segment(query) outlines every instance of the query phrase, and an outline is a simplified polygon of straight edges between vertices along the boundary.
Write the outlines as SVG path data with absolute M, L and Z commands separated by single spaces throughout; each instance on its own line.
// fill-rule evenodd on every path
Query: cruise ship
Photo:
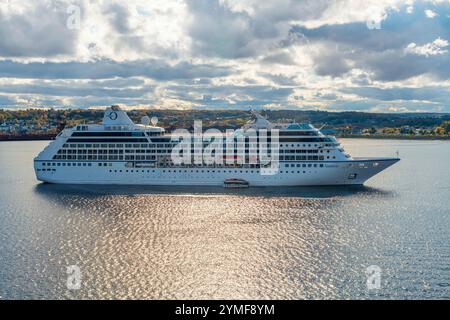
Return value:
M 196 185 L 223 186 L 226 181 L 240 181 L 251 187 L 256 186 L 306 186 L 329 185 L 359 185 L 400 160 L 396 157 L 390 158 L 354 158 L 346 153 L 335 137 L 322 134 L 320 130 L 310 124 L 300 123 L 273 123 L 258 113 L 252 112 L 254 118 L 241 128 L 225 133 L 220 140 L 217 131 L 197 134 L 191 130 L 183 130 L 169 133 L 145 116 L 139 124 L 133 122 L 119 106 L 115 105 L 106 109 L 101 124 L 80 124 L 70 128 L 63 129 L 57 136 L 34 160 L 34 167 L 37 179 L 47 183 L 72 184 L 160 185 Z

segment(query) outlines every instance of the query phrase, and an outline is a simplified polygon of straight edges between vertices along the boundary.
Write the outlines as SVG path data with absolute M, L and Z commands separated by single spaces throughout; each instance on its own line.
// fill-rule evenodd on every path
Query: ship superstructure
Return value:
M 352 158 L 334 137 L 325 135 L 310 124 L 294 123 L 273 123 L 257 113 L 253 112 L 254 120 L 232 133 L 223 136 L 223 142 L 216 140 L 215 149 L 211 152 L 212 139 L 204 134 L 198 143 L 195 139 L 195 134 L 187 139 L 180 135 L 166 133 L 164 128 L 150 125 L 148 119 L 141 124 L 135 124 L 119 106 L 113 106 L 105 110 L 102 124 L 81 124 L 71 128 L 65 128 L 34 160 L 35 171 L 38 180 L 51 183 L 80 184 L 129 184 L 158 185 L 213 185 L 222 186 L 225 181 L 232 179 L 244 180 L 251 186 L 347 185 L 352 184 L 362 184 L 371 177 L 397 162 L 399 158 Z M 173 151 L 178 147 L 178 158 L 182 157 L 185 161 L 179 161 Z M 207 159 L 206 154 L 214 160 Z

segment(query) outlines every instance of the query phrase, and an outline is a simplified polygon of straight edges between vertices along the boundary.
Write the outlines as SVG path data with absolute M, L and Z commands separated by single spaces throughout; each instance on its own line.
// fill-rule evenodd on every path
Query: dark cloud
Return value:
M 88 82 L 89 85 L 95 86 L 99 86 L 109 88 L 114 88 L 133 87 L 142 86 L 146 83 L 143 79 L 135 78 L 114 78 L 116 79 L 97 80 L 93 80 Z
M 384 81 L 396 81 L 403 80 L 426 73 L 435 73 L 436 69 L 436 59 L 440 59 L 433 57 L 429 58 L 413 55 L 405 55 L 403 51 L 389 51 L 378 54 L 369 54 L 363 59 L 359 58 L 357 62 L 360 67 L 372 71 L 374 74 L 374 79 Z
M 403 10 L 389 12 L 388 18 L 381 22 L 381 29 L 369 29 L 365 23 L 351 23 L 336 25 L 326 25 L 316 28 L 308 28 L 301 26 L 295 26 L 291 29 L 291 33 L 296 33 L 307 40 L 310 45 L 322 47 L 313 55 L 315 72 L 319 75 L 336 77 L 342 76 L 352 69 L 360 69 L 373 73 L 373 79 L 384 81 L 399 81 L 423 74 L 427 74 L 438 79 L 450 79 L 450 58 L 449 54 L 424 56 L 406 53 L 405 49 L 409 44 L 414 43 L 419 46 L 431 43 L 439 38 L 450 41 L 450 20 L 447 16 L 450 12 L 450 5 L 444 4 L 435 4 L 441 14 L 439 18 L 429 19 L 422 14 L 426 4 L 416 4 L 414 14 L 408 14 Z
M 141 97 L 147 94 L 153 93 L 154 86 L 144 86 L 140 88 L 129 88 L 113 89 L 101 87 L 97 87 L 90 85 L 77 85 L 73 84 L 61 85 L 37 83 L 33 84 L 25 84 L 3 85 L 0 88 L 0 93 L 19 94 L 31 94 L 55 96 L 63 96 L 72 97 L 76 96 L 83 97 L 90 96 L 101 97 L 126 98 L 124 97 L 133 98 Z
M 103 79 L 117 77 L 127 78 L 128 77 L 145 77 L 160 80 L 189 79 L 198 78 L 210 78 L 224 76 L 230 74 L 231 70 L 227 68 L 218 65 L 204 64 L 193 64 L 186 62 L 181 62 L 172 66 L 162 60 L 141 60 L 122 62 L 118 62 L 110 60 L 102 60 L 91 62 L 70 62 L 20 63 L 7 60 L 5 61 L 0 61 L 0 77 L 28 78 L 43 79 Z
M 326 100 L 337 100 L 338 98 L 338 96 L 336 94 L 332 93 L 325 93 L 319 92 L 315 94 L 315 96 L 321 99 Z
M 285 52 L 282 52 L 278 53 L 270 54 L 262 59 L 261 62 L 267 64 L 273 64 L 290 65 L 294 65 L 296 64 L 293 58 L 289 53 Z
M 78 35 L 77 31 L 67 28 L 66 22 L 69 15 L 66 12 L 68 5 L 54 0 L 51 7 L 46 3 L 36 2 L 34 6 L 29 10 L 19 13 L 13 13 L 7 15 L 0 10 L 0 56 L 5 58 L 12 57 L 51 57 L 61 55 L 72 54 L 75 52 Z
M 446 104 L 450 104 L 450 89 L 439 86 L 434 87 L 404 88 L 393 88 L 385 89 L 374 87 L 360 87 L 346 88 L 339 90 L 342 92 L 355 94 L 362 97 L 374 99 L 381 101 L 413 100 L 418 101 L 426 101 L 437 102 Z
M 84 107 L 97 106 L 107 106 L 115 104 L 121 104 L 129 106 L 147 105 L 150 106 L 156 102 L 156 99 L 146 98 L 139 98 L 117 97 L 74 97 L 70 99 L 70 104 L 66 106 Z M 61 102 L 59 105 L 62 106 Z
M 273 74 L 264 72 L 260 72 L 259 75 L 265 78 L 270 80 L 278 85 L 285 86 L 298 86 L 298 84 L 296 80 L 295 81 L 295 76 L 285 76 L 281 74 Z
M 315 64 L 314 68 L 316 73 L 321 76 L 329 76 L 336 77 L 341 76 L 351 70 L 351 67 L 348 60 L 345 56 L 338 53 L 333 54 L 333 48 L 331 47 L 325 50 L 319 54 L 315 56 Z
M 196 87 L 173 85 L 166 88 L 170 93 L 172 98 L 178 98 L 186 101 L 198 103 L 204 103 L 204 96 L 210 97 L 208 103 L 231 104 L 263 105 L 275 103 L 284 103 L 293 92 L 293 88 L 275 88 L 271 86 L 259 85 L 248 85 L 244 86 L 236 85 L 197 86 Z M 192 95 L 199 96 L 203 98 L 197 98 Z
M 353 77 L 352 78 L 351 80 L 353 84 L 358 85 L 367 86 L 365 85 L 370 85 L 372 81 L 371 80 L 369 75 L 364 73 L 365 74 L 359 74 Z
M 5 106 L 16 105 L 16 100 L 10 97 L 2 95 L 0 95 L 0 106 Z
M 241 12 L 234 12 L 224 5 L 215 0 L 195 0 L 187 2 L 189 10 L 192 15 L 189 27 L 189 34 L 192 39 L 192 48 L 195 53 L 204 56 L 213 56 L 227 58 L 235 58 L 252 56 L 254 52 L 252 45 L 253 36 L 251 23 L 251 19 L 248 14 Z
M 190 16 L 188 30 L 189 35 L 192 39 L 192 50 L 196 55 L 218 57 L 231 59 L 236 58 L 254 57 L 260 55 L 268 50 L 279 47 L 285 47 L 300 40 L 296 34 L 287 32 L 291 20 L 296 20 L 316 18 L 322 16 L 322 11 L 330 5 L 329 1 L 322 0 L 288 1 L 279 2 L 261 1 L 253 8 L 252 13 L 242 10 L 233 10 L 225 1 L 213 0 L 187 0 Z
M 424 17 L 423 12 L 427 6 L 426 4 L 416 3 L 414 12 L 411 14 L 406 13 L 404 9 L 405 5 L 401 7 L 399 11 L 393 10 L 389 11 L 387 18 L 380 23 L 380 29 L 372 29 L 368 27 L 366 22 L 360 22 L 340 24 L 326 25 L 316 28 L 308 28 L 301 26 L 292 26 L 291 33 L 297 34 L 311 42 L 318 41 L 324 41 L 347 45 L 355 50 L 383 52 L 387 50 L 397 50 L 405 48 L 410 42 L 423 43 L 431 42 L 439 37 L 450 38 L 450 23 L 449 19 L 446 15 L 450 14 L 450 5 L 444 3 L 437 5 L 440 14 L 439 18 L 431 19 Z
M 130 13 L 127 7 L 121 4 L 114 3 L 107 6 L 104 11 L 104 14 L 108 16 L 111 25 L 115 31 L 121 34 L 126 34 L 130 32 L 131 28 L 129 24 Z

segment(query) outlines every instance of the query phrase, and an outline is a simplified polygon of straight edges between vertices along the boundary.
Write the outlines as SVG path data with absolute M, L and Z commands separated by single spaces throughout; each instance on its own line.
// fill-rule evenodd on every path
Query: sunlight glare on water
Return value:
M 84 298 L 213 299 L 249 299 L 416 298 L 450 298 L 450 214 L 449 210 L 450 178 L 450 142 L 354 140 L 343 140 L 344 147 L 354 156 L 394 156 L 398 149 L 402 161 L 367 182 L 366 186 L 354 187 L 253 188 L 238 190 L 225 190 L 221 188 L 109 186 L 78 186 L 42 184 L 35 179 L 31 160 L 48 142 L 0 142 L 0 258 L 0 295 L 3 299 Z M 372 264 L 382 269 L 381 289 L 367 290 L 365 269 Z M 70 265 L 79 265 L 82 275 L 81 290 L 68 290 L 66 268 Z

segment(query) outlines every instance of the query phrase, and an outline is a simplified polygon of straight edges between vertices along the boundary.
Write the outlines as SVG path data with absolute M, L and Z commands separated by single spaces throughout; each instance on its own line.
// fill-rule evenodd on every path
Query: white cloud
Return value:
M 449 46 L 449 42 L 446 40 L 441 38 L 437 38 L 437 39 L 430 43 L 424 44 L 426 45 L 419 46 L 415 43 L 410 43 L 405 49 L 405 53 L 410 54 L 414 54 L 429 57 L 429 56 L 442 55 L 448 53 L 447 47 Z
M 74 0 L 42 0 L 37 2 L 31 1 L 8 1 L 0 6 L 0 57 L 10 57 L 19 58 L 23 61 L 35 60 L 68 61 L 79 60 L 86 61 L 98 59 L 112 59 L 118 61 L 162 57 L 175 60 L 188 53 L 190 37 L 186 34 L 183 23 L 186 19 L 186 5 L 180 0 L 131 0 L 126 3 L 118 0 L 104 1 Z M 69 29 L 66 23 L 72 14 L 67 11 L 70 6 L 78 6 L 81 14 L 80 23 L 80 28 Z
M 437 16 L 438 14 L 432 10 L 428 9 L 426 9 L 425 12 L 426 17 L 431 18 L 433 18 Z
M 310 28 L 315 28 L 329 24 L 340 24 L 356 22 L 363 22 L 375 20 L 379 21 L 384 19 L 390 10 L 398 11 L 399 7 L 405 3 L 405 0 L 342 0 L 338 1 L 318 0 L 306 0 L 302 1 L 286 0 L 269 1 L 249 0 L 222 0 L 226 3 L 234 10 L 241 12 L 245 12 L 252 17 L 257 17 L 262 20 L 277 24 L 281 22 L 288 23 L 293 23 L 306 26 Z
M 426 17 L 449 16 L 448 0 L 338 0 L 151 0 L 107 1 L 69 0 L 13 1 L 9 0 L 0 5 L 0 105 L 15 104 L 21 107 L 34 104 L 90 106 L 120 102 L 131 105 L 151 104 L 161 108 L 189 108 L 207 104 L 202 97 L 211 97 L 207 103 L 214 107 L 260 105 L 271 107 L 306 107 L 365 110 L 372 104 L 356 93 L 342 93 L 339 89 L 351 86 L 371 86 L 402 85 L 424 76 L 429 80 L 416 83 L 432 83 L 450 87 L 450 59 L 447 55 L 450 32 L 444 20 Z M 66 28 L 68 5 L 78 5 L 81 10 L 80 29 Z M 377 103 L 382 103 L 384 98 L 381 94 Z

